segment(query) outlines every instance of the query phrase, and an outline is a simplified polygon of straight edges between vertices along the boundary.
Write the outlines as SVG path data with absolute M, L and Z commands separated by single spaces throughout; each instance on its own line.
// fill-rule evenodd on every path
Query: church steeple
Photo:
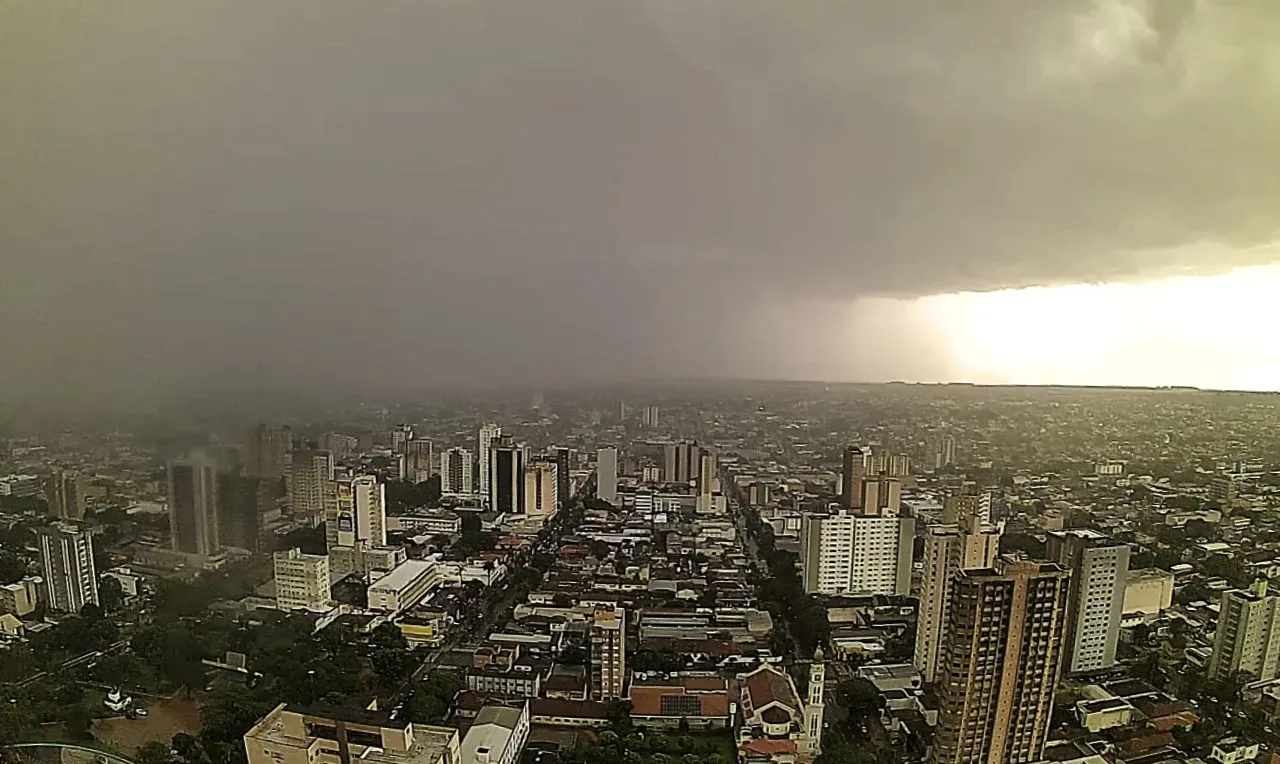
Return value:
M 820 646 L 815 652 L 811 665 L 808 688 L 808 699 L 805 705 L 805 747 L 812 759 L 820 753 L 823 728 L 825 686 L 824 688 L 825 676 L 824 654 Z

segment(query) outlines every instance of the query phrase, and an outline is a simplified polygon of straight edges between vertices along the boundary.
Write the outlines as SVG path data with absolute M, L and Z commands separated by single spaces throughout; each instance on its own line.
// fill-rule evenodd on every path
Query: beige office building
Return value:
M 592 698 L 596 700 L 614 700 L 624 697 L 626 672 L 625 664 L 626 642 L 625 610 L 619 608 L 612 610 L 599 610 L 595 612 L 591 625 L 591 686 Z
M 1157 568 L 1129 570 L 1125 583 L 1123 610 L 1125 614 L 1140 614 L 1154 616 L 1171 607 L 1174 588 L 1174 573 Z
M 457 729 L 416 724 L 401 720 L 392 720 L 388 713 L 337 706 L 318 706 L 311 708 L 280 704 L 249 730 L 243 739 L 248 764 L 458 764 L 460 760 L 460 740 Z
M 1061 668 L 1071 574 L 1057 564 L 1023 561 L 1005 557 L 992 569 L 961 571 L 956 575 L 940 665 L 938 687 L 941 704 L 939 722 L 928 760 L 933 764 L 1028 764 L 1041 761 L 1051 726 L 1054 692 Z
M 558 510 L 558 467 L 554 461 L 537 461 L 524 468 L 523 514 L 533 516 L 550 516 Z M 616 487 L 613 498 L 616 502 Z
M 310 555 L 302 553 L 298 548 L 276 552 L 273 557 L 277 608 L 287 611 L 298 610 L 322 611 L 329 607 L 331 593 L 330 588 L 329 557 L 322 555 Z

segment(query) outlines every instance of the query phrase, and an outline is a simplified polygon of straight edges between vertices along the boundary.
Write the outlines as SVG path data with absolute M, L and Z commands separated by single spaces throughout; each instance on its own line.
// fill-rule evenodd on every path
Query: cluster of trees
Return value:
M 649 650 L 640 650 L 635 654 L 630 663 L 634 671 L 649 672 L 651 671 L 669 673 L 680 671 L 685 667 L 686 662 L 683 656 L 672 650 L 653 651 Z
M 731 737 L 726 734 L 691 735 L 687 728 L 683 728 L 675 735 L 636 729 L 631 722 L 629 705 L 623 701 L 610 705 L 610 726 L 593 738 L 588 735 L 580 736 L 575 747 L 563 757 L 566 764 L 692 764 L 731 764 L 736 758 L 736 751 Z
M 793 652 L 787 637 L 788 633 L 802 654 L 810 654 L 819 646 L 827 643 L 830 635 L 830 625 L 825 607 L 815 598 L 805 593 L 799 573 L 796 554 L 776 549 L 772 527 L 761 521 L 756 513 L 748 510 L 746 514 L 748 528 L 757 545 L 760 555 L 769 568 L 769 577 L 759 585 L 760 598 L 772 615 L 782 623 L 775 623 L 773 649 L 781 655 Z
M 442 477 L 438 474 L 434 474 L 427 480 L 420 483 L 405 481 L 387 481 L 386 486 L 387 510 L 389 514 L 401 514 L 411 509 L 439 506 L 442 495 Z

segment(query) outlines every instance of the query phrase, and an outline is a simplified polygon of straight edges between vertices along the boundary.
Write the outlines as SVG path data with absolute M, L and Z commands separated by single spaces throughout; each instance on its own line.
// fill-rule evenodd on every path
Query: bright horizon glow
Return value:
M 920 299 L 919 303 L 944 339 L 955 379 L 990 384 L 1066 384 L 1144 386 L 1190 386 L 1218 389 L 1280 391 L 1280 266 L 1263 266 L 1207 277 L 1179 277 L 1140 283 L 1092 284 L 942 295 Z

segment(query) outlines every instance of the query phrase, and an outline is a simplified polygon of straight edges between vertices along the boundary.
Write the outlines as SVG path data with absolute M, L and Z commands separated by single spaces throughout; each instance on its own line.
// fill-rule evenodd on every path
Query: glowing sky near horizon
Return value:
M 943 340 L 957 379 L 986 383 L 1041 384 L 1187 385 L 1225 389 L 1280 391 L 1280 269 L 1279 265 L 1241 269 L 1219 276 L 1174 278 L 1138 283 L 1088 284 L 943 295 L 919 299 L 917 303 Z

